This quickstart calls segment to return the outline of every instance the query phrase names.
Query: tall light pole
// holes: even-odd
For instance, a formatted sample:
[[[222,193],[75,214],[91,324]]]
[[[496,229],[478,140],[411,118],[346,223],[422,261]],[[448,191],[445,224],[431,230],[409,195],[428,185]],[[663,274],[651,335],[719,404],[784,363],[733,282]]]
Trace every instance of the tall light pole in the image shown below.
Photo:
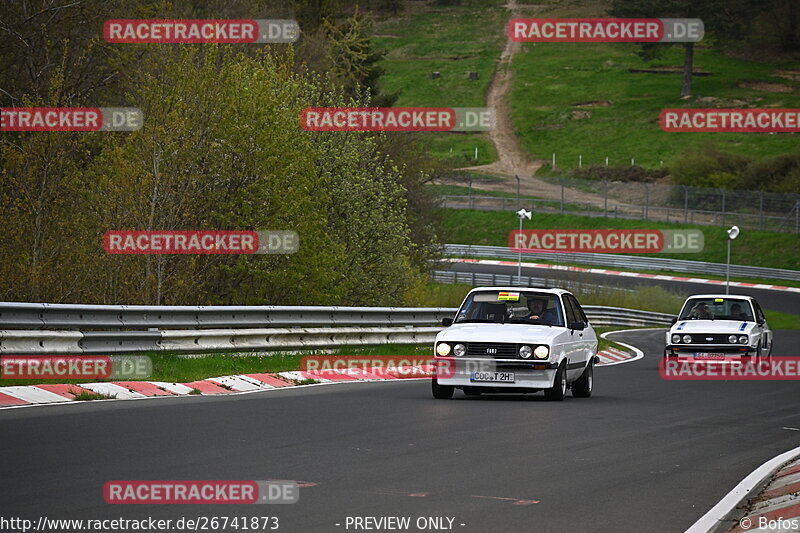
[[[729,280],[731,246],[731,241],[737,238],[741,230],[735,225],[726,231],[728,236],[727,245],[727,254],[726,277],[726,295],[729,294]]]
[[[519,219],[519,231],[521,235],[524,218],[531,220],[532,212],[528,211],[524,208],[523,208],[516,212],[516,214]],[[521,246],[518,249],[518,281],[521,286]]]

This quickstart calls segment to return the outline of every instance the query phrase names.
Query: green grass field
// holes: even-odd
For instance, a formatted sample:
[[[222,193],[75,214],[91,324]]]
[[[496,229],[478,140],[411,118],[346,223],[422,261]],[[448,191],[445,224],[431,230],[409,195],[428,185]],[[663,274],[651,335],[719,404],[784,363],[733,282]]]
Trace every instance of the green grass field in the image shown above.
[[[721,227],[689,225],[672,223],[569,215],[535,213],[531,222],[526,222],[524,227],[529,229],[557,228],[562,229],[698,229],[704,232],[705,246],[703,252],[688,254],[646,254],[652,256],[720,263],[726,262],[727,245],[725,229]],[[517,228],[518,221],[513,212],[467,210],[463,209],[443,209],[441,215],[443,226],[442,241],[448,243],[503,246],[507,245],[508,232]],[[800,269],[800,235],[784,233],[743,231],[732,247],[732,264],[791,269]]]
[[[720,149],[756,157],[797,152],[797,134],[665,133],[658,126],[659,113],[663,108],[702,107],[800,107],[800,81],[796,76],[782,77],[780,71],[800,69],[800,63],[765,62],[736,59],[701,42],[695,49],[695,70],[711,75],[694,77],[693,99],[686,101],[680,99],[681,73],[632,73],[628,69],[655,69],[681,66],[683,50],[680,46],[665,48],[662,56],[648,63],[638,56],[636,45],[608,43],[525,43],[513,63],[514,81],[509,100],[513,123],[524,149],[535,157],[549,160],[554,151],[557,155],[557,166],[561,169],[577,167],[580,154],[584,165],[601,164],[607,156],[611,165],[628,164],[633,157],[638,165],[657,169],[663,161],[666,166],[685,148],[712,140]],[[388,54],[382,64],[387,73],[381,79],[387,91],[401,91],[397,106],[484,106],[487,87],[505,41],[505,24],[510,16],[499,1],[469,2],[467,6],[436,6],[422,3],[405,15],[377,23],[375,43]],[[603,0],[581,0],[573,2],[532,2],[541,5],[535,17],[603,16],[610,2]],[[451,149],[462,156],[454,166],[460,165],[467,148],[451,135],[435,134],[441,139],[432,144],[432,154],[447,158]],[[483,163],[493,155],[479,146],[479,164]],[[479,72],[478,81],[466,81],[469,71]],[[441,79],[431,79],[432,71],[441,72]]]

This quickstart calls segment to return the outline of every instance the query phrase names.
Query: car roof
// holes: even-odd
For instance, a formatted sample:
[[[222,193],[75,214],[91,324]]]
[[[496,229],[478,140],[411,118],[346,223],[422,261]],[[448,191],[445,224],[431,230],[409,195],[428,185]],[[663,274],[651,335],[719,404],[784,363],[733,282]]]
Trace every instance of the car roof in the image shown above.
[[[687,297],[687,302],[689,299],[700,298],[732,298],[749,300],[750,301],[755,300],[755,298],[751,296],[735,294],[697,294],[695,295],[691,295]]]
[[[557,288],[522,287],[506,286],[487,286],[485,287],[476,287],[471,290],[470,293],[477,291],[510,291],[517,292],[528,291],[544,293],[549,293],[558,295],[565,294],[572,294],[565,289]]]

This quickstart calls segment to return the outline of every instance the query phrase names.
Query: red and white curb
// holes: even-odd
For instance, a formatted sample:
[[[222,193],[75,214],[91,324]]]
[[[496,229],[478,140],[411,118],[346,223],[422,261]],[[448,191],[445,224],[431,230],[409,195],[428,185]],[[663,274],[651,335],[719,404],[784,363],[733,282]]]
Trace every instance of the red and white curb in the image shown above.
[[[102,383],[83,383],[78,385],[48,384],[0,387],[0,409],[73,402],[79,394],[89,392],[107,396],[111,399],[123,400],[173,396],[239,394],[296,386],[373,381],[393,381],[413,379],[429,379],[432,375],[432,365],[411,366],[360,369],[356,368],[332,369],[312,371],[297,370],[274,373],[260,373],[214,377],[187,383],[173,383],[157,381],[129,381]],[[598,353],[600,366],[610,366],[633,361],[643,357],[643,353],[634,347],[618,343],[631,349],[631,353],[613,348]]]
[[[631,345],[617,341],[613,341],[631,351],[627,352],[612,347],[606,350],[600,351],[597,354],[600,360],[599,366],[611,366],[625,363],[629,363],[644,358],[644,352]],[[640,328],[636,329],[621,330],[602,333],[600,337],[604,339],[608,339],[608,335],[613,334],[635,331],[641,331],[645,329],[660,329],[658,328]]]
[[[78,385],[48,384],[0,387],[0,409],[70,402],[76,401],[76,396],[88,392],[100,394],[119,400],[174,396],[231,394],[247,393],[295,386],[327,384],[363,381],[387,381],[430,378],[432,371],[431,364],[417,367],[402,367],[366,370],[355,368],[318,371],[290,371],[275,373],[259,373],[216,377],[185,383],[172,383],[156,381],[132,381],[101,383],[83,383]]]
[[[732,490],[715,506],[688,529],[685,533],[703,533],[725,531],[732,533],[755,532],[800,532],[800,446],[769,460],[750,474]],[[745,515],[736,522],[731,514],[740,504],[745,510]],[[763,486],[758,494],[753,497],[754,489]],[[720,528],[729,523],[727,527]]]
[[[705,284],[721,286],[726,284],[724,280],[718,280],[701,278],[651,274],[635,272],[628,272],[594,268],[588,268],[572,266],[522,262],[523,267],[570,271],[623,277],[646,278],[650,279]],[[790,287],[768,284],[759,284],[743,282],[731,281],[730,286],[770,290],[774,290],[800,293],[800,287]],[[518,266],[518,262],[510,261],[456,258],[452,258],[448,261],[455,262],[491,265]]]

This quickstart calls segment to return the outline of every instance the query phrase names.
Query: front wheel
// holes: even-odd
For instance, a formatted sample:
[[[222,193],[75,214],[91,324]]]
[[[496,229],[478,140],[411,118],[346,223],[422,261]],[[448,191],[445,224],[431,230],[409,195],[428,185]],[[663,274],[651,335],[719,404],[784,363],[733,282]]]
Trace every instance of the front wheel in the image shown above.
[[[545,398],[550,401],[563,401],[566,395],[567,385],[566,373],[565,368],[565,364],[562,363],[557,370],[553,387],[545,389]]]
[[[593,365],[590,361],[580,378],[573,383],[571,388],[573,397],[586,398],[590,397],[592,393],[593,383]]]
[[[448,399],[452,398],[454,393],[455,387],[449,386],[439,385],[436,378],[434,377],[431,382],[432,384],[432,393],[434,398],[439,399]]]

